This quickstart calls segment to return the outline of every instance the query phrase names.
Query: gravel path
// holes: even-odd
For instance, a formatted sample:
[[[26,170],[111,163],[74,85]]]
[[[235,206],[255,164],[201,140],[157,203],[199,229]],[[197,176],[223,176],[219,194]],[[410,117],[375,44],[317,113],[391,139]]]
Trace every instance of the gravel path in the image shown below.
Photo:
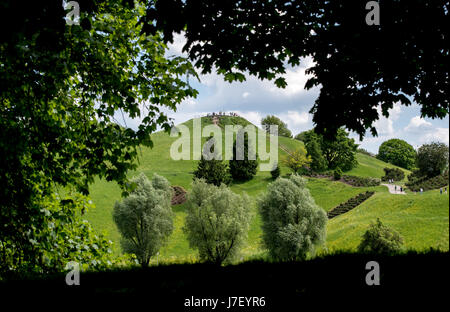
[[[400,194],[405,195],[407,194],[403,191],[404,192],[400,192],[400,186],[397,185],[397,191],[395,191],[395,185],[393,184],[381,184],[388,187],[390,193],[395,194]]]

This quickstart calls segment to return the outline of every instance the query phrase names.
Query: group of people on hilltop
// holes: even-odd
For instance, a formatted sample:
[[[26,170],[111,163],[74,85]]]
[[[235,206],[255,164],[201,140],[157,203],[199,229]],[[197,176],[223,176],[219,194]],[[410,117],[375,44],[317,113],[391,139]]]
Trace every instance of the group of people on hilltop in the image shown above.
[[[222,116],[227,116],[238,117],[238,114],[233,112],[229,112],[228,114],[225,112],[217,112],[219,113],[211,112],[213,113],[209,113],[208,112],[207,117]]]

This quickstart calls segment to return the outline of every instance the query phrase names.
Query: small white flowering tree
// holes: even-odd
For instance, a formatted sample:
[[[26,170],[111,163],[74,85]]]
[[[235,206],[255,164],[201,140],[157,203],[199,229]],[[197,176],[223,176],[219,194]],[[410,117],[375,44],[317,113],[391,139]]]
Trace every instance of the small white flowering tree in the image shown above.
[[[266,193],[259,199],[258,204],[262,218],[263,240],[264,244],[268,249],[273,258],[284,261],[302,260],[315,250],[315,247],[323,243],[326,238],[326,230],[327,216],[324,210],[315,204],[314,200],[306,187],[306,183],[304,179],[294,173],[289,179],[281,178],[270,184]]]
[[[114,207],[113,218],[122,236],[121,245],[124,252],[135,254],[138,260],[143,267],[148,266],[151,257],[154,256],[165,243],[173,230],[173,213],[171,207],[172,188],[169,183],[165,178],[155,174],[150,182],[143,173],[130,181],[136,183],[135,189],[121,202],[116,202]]]
[[[187,235],[191,248],[198,249],[199,253],[200,259],[208,261],[220,265],[226,261],[230,261],[236,256],[246,239],[250,220],[250,209],[248,196],[235,194],[227,187],[223,184],[218,187],[214,185],[206,183],[203,179],[196,179],[193,183],[191,192],[188,194],[187,207],[187,216],[184,231]]]

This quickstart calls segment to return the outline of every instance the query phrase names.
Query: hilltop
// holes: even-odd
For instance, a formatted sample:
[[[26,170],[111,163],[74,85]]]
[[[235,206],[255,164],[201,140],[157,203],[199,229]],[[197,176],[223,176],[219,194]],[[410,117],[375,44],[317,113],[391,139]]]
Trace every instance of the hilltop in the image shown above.
[[[426,192],[422,195],[409,194],[401,196],[390,194],[385,186],[369,187],[353,187],[343,183],[326,179],[308,178],[308,187],[317,204],[327,211],[355,196],[368,190],[375,191],[374,195],[353,210],[329,221],[326,247],[321,252],[329,250],[354,250],[368,225],[378,217],[387,224],[397,229],[405,238],[405,244],[407,248],[422,250],[430,247],[448,250],[449,235],[448,228],[449,224],[448,217],[449,206],[448,195],[441,197],[437,191]],[[143,171],[149,178],[155,173],[167,178],[172,185],[180,186],[189,191],[197,161],[187,160],[173,161],[170,156],[170,146],[178,138],[170,137],[168,133],[160,131],[151,135],[154,144],[153,148],[142,147],[140,151],[139,166],[136,172],[129,172],[130,178]],[[120,254],[120,237],[112,218],[112,212],[115,201],[120,200],[120,190],[116,183],[97,179],[91,188],[91,197],[96,207],[87,213],[86,217],[98,232],[106,231],[109,238],[115,243],[114,252]],[[258,171],[255,177],[250,181],[231,185],[231,189],[237,193],[246,192],[250,197],[253,216],[250,228],[247,247],[243,251],[243,259],[252,259],[266,256],[261,246],[261,222],[255,202],[258,195],[266,190],[267,186],[272,180],[269,172]],[[159,261],[179,262],[184,261],[194,261],[197,253],[191,249],[182,231],[185,215],[184,204],[173,206],[175,214],[174,224],[175,228],[167,246],[160,251]],[[395,167],[370,156],[357,153],[358,166],[345,174],[366,177],[381,178],[384,174],[383,167]],[[285,137],[279,137],[278,156],[280,160],[289,152],[303,146],[303,142]],[[226,125],[251,125],[249,121],[241,117],[222,116],[218,126],[222,128]],[[286,176],[291,171],[281,163],[281,175]],[[193,120],[191,119],[182,124],[192,130]],[[202,125],[212,124],[211,119],[203,117]]]

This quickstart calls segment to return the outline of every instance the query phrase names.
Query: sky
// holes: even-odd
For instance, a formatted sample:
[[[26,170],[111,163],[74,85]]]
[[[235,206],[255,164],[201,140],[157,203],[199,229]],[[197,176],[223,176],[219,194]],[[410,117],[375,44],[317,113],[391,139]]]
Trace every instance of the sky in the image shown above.
[[[272,81],[263,81],[253,76],[246,75],[246,81],[229,83],[223,80],[223,76],[215,73],[200,76],[200,81],[190,78],[190,85],[199,91],[197,98],[188,98],[179,105],[176,112],[165,110],[166,114],[173,119],[174,123],[178,124],[197,117],[204,116],[208,113],[221,111],[237,113],[259,127],[261,119],[268,115],[275,115],[285,122],[294,135],[314,127],[312,116],[309,112],[321,89],[318,87],[305,91],[304,86],[308,78],[304,71],[313,64],[311,59],[305,59],[299,66],[287,69],[285,76],[288,85],[285,89],[277,88]],[[389,118],[382,117],[374,123],[379,135],[375,138],[368,132],[363,141],[359,141],[359,136],[354,133],[349,133],[361,147],[376,154],[381,143],[392,138],[399,138],[407,141],[416,149],[423,144],[435,141],[443,142],[449,145],[449,118],[439,119],[420,118],[420,106],[414,103],[410,106],[395,105],[391,110]],[[175,34],[173,43],[168,45],[166,56],[187,56],[181,52],[186,39],[183,34]]]

